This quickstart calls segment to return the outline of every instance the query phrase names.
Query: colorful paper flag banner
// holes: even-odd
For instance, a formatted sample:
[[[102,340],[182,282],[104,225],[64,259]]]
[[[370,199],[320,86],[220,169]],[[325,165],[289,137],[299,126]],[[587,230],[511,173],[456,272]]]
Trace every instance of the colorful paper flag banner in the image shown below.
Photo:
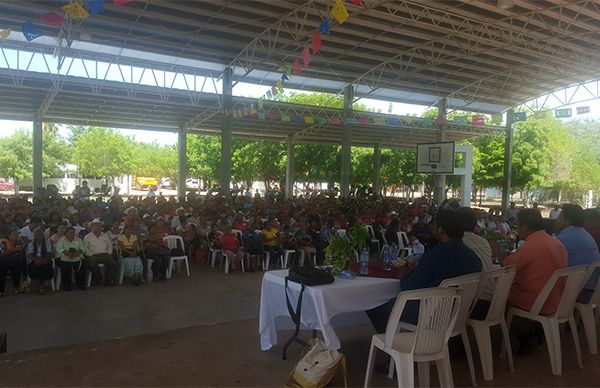
[[[333,117],[329,119],[329,123],[333,125],[338,125],[342,122],[341,121],[338,117]]]
[[[423,118],[423,125],[427,127],[430,127],[432,125],[433,121],[433,119],[426,117],[427,118]]]
[[[582,107],[577,107],[576,110],[577,114],[583,114],[590,113],[590,108],[589,106],[586,106]]]
[[[485,123],[485,117],[481,115],[477,115],[472,117],[472,125],[484,125]]]
[[[439,125],[444,125],[448,123],[448,120],[446,118],[442,117],[438,117],[435,121],[436,124]]]
[[[82,20],[87,18],[91,15],[86,11],[86,9],[82,7],[80,3],[75,1],[72,1],[68,4],[63,6],[62,8],[68,16],[69,16],[74,19]]]
[[[0,37],[2,40],[6,40],[10,35],[10,33],[13,31],[9,28],[5,29],[0,31]]]
[[[269,120],[276,121],[279,119],[279,115],[278,115],[274,113],[268,113],[268,115],[267,115]]]
[[[572,109],[570,108],[566,108],[562,109],[556,109],[555,112],[555,118],[568,118],[572,116]]]
[[[288,76],[286,75],[288,74],[283,74],[281,78],[282,81],[284,82],[289,80]]]
[[[526,112],[515,112],[513,115],[513,121],[516,122],[522,121],[526,121],[527,117],[527,116]]]
[[[258,115],[258,119],[261,120],[265,120],[266,118],[266,113],[262,112],[259,112]]]
[[[96,16],[96,15],[104,13],[105,8],[104,7],[104,1],[106,0],[87,0],[87,8],[91,16]]]
[[[31,41],[43,35],[43,34],[40,28],[35,25],[34,24],[29,18],[27,21],[23,23],[22,28],[22,32],[27,41]]]
[[[283,84],[281,80],[279,80],[276,82],[276,86],[278,93],[283,93]]]
[[[411,117],[405,117],[404,120],[407,124],[411,124],[413,122],[413,118]]]
[[[330,35],[330,25],[328,19],[323,19],[322,23],[320,24],[319,29],[320,33],[322,33],[326,35]]]
[[[355,6],[356,5],[360,6],[361,4],[361,0],[352,0],[352,2]]]
[[[120,6],[135,2],[133,1],[135,0],[113,0],[113,4],[118,7],[119,6]]]
[[[388,118],[387,123],[390,125],[399,125],[400,123],[399,119],[395,118],[391,117],[393,118]]]
[[[317,31],[313,33],[311,44],[312,46],[312,51],[313,55],[316,55],[320,50],[322,46],[321,36],[319,31]]]
[[[282,115],[281,117],[281,121],[284,122],[291,122],[291,117],[288,115]]]
[[[334,6],[331,11],[331,15],[342,25],[349,16],[348,12],[344,3],[342,0],[336,0],[336,2]]]
[[[40,16],[40,19],[47,23],[51,25],[57,26],[61,26],[64,22],[64,17],[52,11],[47,13]]]
[[[293,62],[292,71],[293,75],[300,75],[301,71],[301,66],[299,61],[300,60],[296,58]]]
[[[310,116],[306,116],[305,118],[304,116],[304,123],[309,124],[313,124],[315,123],[314,118]]]
[[[453,122],[457,124],[466,124],[467,122],[468,117],[463,115],[459,116],[455,116]]]
[[[299,124],[304,122],[304,120],[301,116],[295,115],[292,118],[292,122],[296,124]]]
[[[311,57],[308,46],[303,48],[302,55],[303,63],[304,67],[308,67],[311,61]]]
[[[323,117],[318,117],[317,120],[318,124],[323,125],[327,123],[327,119]]]

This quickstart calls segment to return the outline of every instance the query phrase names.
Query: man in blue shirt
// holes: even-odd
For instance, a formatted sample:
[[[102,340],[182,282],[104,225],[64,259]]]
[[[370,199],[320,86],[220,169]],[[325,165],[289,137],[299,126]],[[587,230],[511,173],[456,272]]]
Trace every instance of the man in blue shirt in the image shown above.
[[[437,287],[443,280],[482,271],[482,264],[476,253],[466,246],[462,240],[464,233],[464,219],[462,214],[455,210],[439,210],[434,223],[434,234],[439,243],[435,248],[423,254],[414,270],[409,276],[401,281],[401,287],[403,291],[417,289]],[[381,333],[385,332],[387,321],[395,302],[395,298],[386,304],[375,309],[367,312],[377,332]],[[401,320],[415,325],[418,319],[419,304],[408,302],[404,309]]]
[[[556,228],[561,231],[556,238],[563,243],[568,253],[568,266],[587,265],[596,260],[600,259],[600,253],[597,244],[589,232],[584,228],[585,222],[585,213],[581,206],[574,204],[564,204],[555,224]],[[593,292],[596,286],[600,272],[596,271],[588,281],[578,300],[583,303],[587,303]]]

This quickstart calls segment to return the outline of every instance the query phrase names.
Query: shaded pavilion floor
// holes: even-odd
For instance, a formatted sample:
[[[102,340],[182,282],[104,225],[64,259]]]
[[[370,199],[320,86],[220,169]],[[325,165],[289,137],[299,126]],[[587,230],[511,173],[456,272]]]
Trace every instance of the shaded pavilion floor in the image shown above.
[[[281,386],[303,350],[295,344],[290,348],[288,360],[281,360],[282,343],[291,332],[280,332],[280,344],[267,352],[260,351],[258,333],[258,308],[261,274],[232,274],[227,276],[203,266],[193,265],[190,279],[179,276],[166,283],[153,284],[142,287],[96,288],[84,293],[59,293],[44,297],[30,295],[1,298],[0,303],[0,327],[9,331],[9,353],[0,355],[0,386]],[[482,381],[480,366],[476,364],[479,386],[510,387],[524,386],[571,387],[600,386],[600,356],[590,356],[583,340],[584,370],[577,369],[570,333],[565,333],[563,344],[563,376],[551,375],[546,346],[538,347],[533,354],[515,357],[515,372],[509,372],[506,360],[495,359],[495,381]],[[348,377],[351,386],[362,386],[369,344],[373,330],[368,324],[337,329],[343,346],[342,351],[348,357]],[[465,356],[452,357],[455,386],[469,386],[470,379]],[[375,371],[372,386],[397,386],[396,382]],[[432,368],[432,384],[437,385],[436,368]],[[337,375],[332,385],[343,385],[341,377]]]

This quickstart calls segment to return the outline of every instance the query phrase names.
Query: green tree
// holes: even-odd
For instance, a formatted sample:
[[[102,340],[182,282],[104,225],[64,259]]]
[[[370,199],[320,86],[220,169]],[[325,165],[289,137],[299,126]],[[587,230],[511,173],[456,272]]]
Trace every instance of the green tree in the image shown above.
[[[307,182],[328,182],[330,185],[340,180],[341,163],[340,146],[304,144],[306,145],[299,145],[295,147],[295,163],[296,181]]]
[[[283,143],[267,141],[238,141],[235,148],[232,159],[232,174],[235,180],[242,181],[249,183],[255,180],[261,180],[267,185],[274,181],[278,183],[285,174],[285,148]]]
[[[31,133],[24,129],[20,129],[9,137],[1,139],[0,144],[0,176],[13,178],[15,183],[15,193],[19,192],[19,183],[24,179],[32,177],[33,162],[32,147],[32,138]]]
[[[220,143],[220,137],[204,135],[188,135],[187,140],[187,154],[188,168],[190,176],[196,177],[210,182],[219,178],[219,167],[221,158]]]
[[[359,147],[352,147],[351,152],[352,176],[351,180],[352,184],[363,185],[371,185],[373,180],[373,156],[374,152],[373,148]]]
[[[173,178],[177,176],[177,150],[176,146],[167,146],[154,143],[141,143],[137,142],[134,147],[134,169],[132,172],[139,176],[156,177],[156,178],[167,177]]]
[[[85,176],[110,177],[114,177],[130,173],[135,170],[135,145],[132,140],[118,133],[111,129],[96,127],[92,127],[84,131],[75,138],[73,145],[73,161],[78,165],[80,173]]]

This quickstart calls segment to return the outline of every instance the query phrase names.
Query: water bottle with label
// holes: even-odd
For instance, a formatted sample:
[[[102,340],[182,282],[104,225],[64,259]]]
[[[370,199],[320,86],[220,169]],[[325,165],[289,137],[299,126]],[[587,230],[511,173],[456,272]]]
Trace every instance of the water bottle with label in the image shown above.
[[[392,251],[391,253],[392,248],[388,246],[384,247],[383,265],[383,269],[386,271],[391,271],[392,267]]]
[[[369,252],[367,248],[366,247],[361,251],[360,258],[360,274],[363,275],[368,275],[369,257]]]

